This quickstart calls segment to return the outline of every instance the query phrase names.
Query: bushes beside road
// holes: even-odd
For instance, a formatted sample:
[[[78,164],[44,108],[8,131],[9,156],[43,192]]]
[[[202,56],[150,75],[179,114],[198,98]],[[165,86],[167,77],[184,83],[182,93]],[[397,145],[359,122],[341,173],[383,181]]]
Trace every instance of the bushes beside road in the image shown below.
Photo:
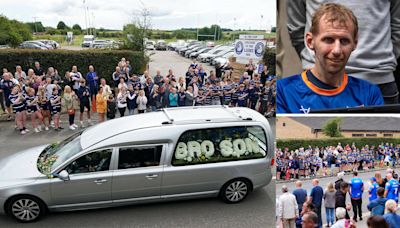
[[[289,150],[295,150],[299,148],[311,146],[313,147],[318,147],[335,146],[340,142],[343,147],[347,144],[351,145],[354,142],[356,146],[373,145],[377,146],[382,143],[389,143],[400,144],[400,139],[392,138],[333,138],[331,139],[306,140],[277,140],[277,148],[289,148]]]
[[[5,68],[14,73],[16,65],[21,65],[24,70],[26,70],[33,67],[35,61],[39,61],[43,69],[47,71],[47,68],[52,66],[58,70],[60,76],[64,76],[66,71],[70,71],[72,66],[76,65],[79,71],[85,76],[88,71],[88,65],[94,65],[96,71],[100,77],[104,77],[109,83],[111,80],[111,76],[114,71],[117,64],[121,59],[123,57],[130,61],[134,73],[142,73],[145,69],[149,60],[142,52],[138,52],[123,50],[86,50],[80,51],[58,50],[39,50],[17,49],[5,49],[0,51],[0,67]]]
[[[276,72],[276,49],[274,48],[269,48],[267,47],[264,52],[263,58],[262,61],[264,64],[268,65],[269,73],[271,75],[277,75],[275,74]]]

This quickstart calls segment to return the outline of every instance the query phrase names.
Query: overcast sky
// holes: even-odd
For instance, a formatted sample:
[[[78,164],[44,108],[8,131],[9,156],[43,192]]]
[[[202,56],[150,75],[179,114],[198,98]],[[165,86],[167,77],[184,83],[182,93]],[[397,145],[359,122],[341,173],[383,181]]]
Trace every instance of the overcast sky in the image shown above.
[[[131,22],[142,8],[142,4],[150,11],[152,28],[155,29],[178,29],[184,27],[202,27],[217,23],[221,25],[225,28],[238,29],[269,29],[276,24],[276,0],[248,0],[244,1],[222,0],[200,0],[196,1],[174,0],[127,0],[121,1],[99,0],[0,0],[0,14],[4,15],[10,19],[15,19],[24,22],[31,22],[35,20],[41,21],[44,26],[49,26],[56,27],[58,21],[63,21],[69,26],[75,24],[79,24],[82,28],[86,28],[85,17],[85,7],[90,9],[86,11],[89,20],[88,25],[93,25],[97,28],[101,27],[121,30],[124,24]]]

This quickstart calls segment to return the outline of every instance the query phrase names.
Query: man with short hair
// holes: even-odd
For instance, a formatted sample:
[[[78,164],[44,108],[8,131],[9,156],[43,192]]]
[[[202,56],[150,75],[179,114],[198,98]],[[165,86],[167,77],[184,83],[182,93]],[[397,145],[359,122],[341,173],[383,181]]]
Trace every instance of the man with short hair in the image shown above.
[[[382,216],[384,213],[385,208],[385,204],[387,200],[384,196],[385,189],[381,187],[379,187],[377,191],[378,198],[376,199],[371,201],[367,206],[368,210],[371,211],[371,216],[378,215]]]
[[[345,67],[352,52],[356,49],[358,41],[358,23],[356,18],[351,10],[339,4],[330,3],[324,4],[317,10],[313,16],[310,31],[304,37],[307,47],[315,53],[315,64],[312,68],[294,76],[278,80],[277,85],[277,113],[308,113],[312,110],[378,105],[383,105],[384,103],[381,93],[378,87],[366,81],[347,75],[345,71]]]
[[[364,187],[362,179],[358,177],[358,172],[356,171],[353,172],[353,177],[350,182],[350,191],[351,201],[353,209],[354,217],[353,215],[353,220],[357,222],[357,212],[358,210],[358,214],[361,221],[362,219],[362,211],[361,207],[362,203],[362,194],[364,190]]]
[[[80,81],[80,86],[78,90],[77,95],[79,99],[80,103],[80,123],[82,128],[86,127],[85,126],[83,122],[83,116],[85,111],[87,112],[87,116],[89,125],[93,125],[92,121],[91,123],[90,106],[90,101],[89,101],[91,94],[90,95],[90,90],[86,85],[86,83],[85,79],[82,78]]]
[[[283,227],[288,228],[294,228],[295,226],[295,219],[299,217],[298,205],[296,201],[296,199],[294,195],[288,192],[288,188],[285,184],[283,187],[282,185],[282,190],[283,194],[279,197],[279,205],[278,216],[282,221]]]
[[[302,182],[299,180],[295,182],[296,188],[293,192],[293,195],[296,197],[296,201],[298,205],[299,213],[300,215],[302,212],[303,204],[306,202],[307,198],[307,191],[303,188],[302,187]],[[296,225],[300,224],[300,222],[296,221]]]
[[[399,192],[398,193],[399,187],[399,182],[395,179],[393,177],[391,172],[388,172],[386,176],[387,180],[388,180],[385,186],[385,191],[384,196],[389,200],[391,199],[397,202],[398,202],[398,198]]]
[[[318,227],[318,222],[319,218],[317,214],[313,212],[308,212],[304,214],[302,218],[302,228],[313,228]]]
[[[34,70],[35,75],[38,76],[44,77],[45,76],[45,72],[41,67],[39,62],[37,61],[35,61],[33,70]]]
[[[309,201],[313,203],[316,209],[316,212],[318,216],[318,226],[321,227],[322,227],[322,221],[321,210],[323,195],[324,195],[322,187],[319,186],[319,180],[317,179],[312,180],[313,187],[311,190],[310,196],[309,197]]]
[[[304,41],[305,32],[312,26],[312,17],[322,3],[338,3],[354,10],[354,13],[358,20],[360,31],[359,31],[357,51],[353,52],[346,65],[346,71],[354,77],[365,80],[378,85],[382,92],[385,103],[398,103],[398,91],[393,73],[396,67],[396,58],[398,58],[400,53],[400,1],[394,0],[333,0],[297,0],[293,1],[287,1],[287,25],[290,38],[293,46],[296,50],[302,62],[303,69],[307,69],[312,68],[314,64],[317,64],[317,55],[314,56],[313,50],[306,47]]]

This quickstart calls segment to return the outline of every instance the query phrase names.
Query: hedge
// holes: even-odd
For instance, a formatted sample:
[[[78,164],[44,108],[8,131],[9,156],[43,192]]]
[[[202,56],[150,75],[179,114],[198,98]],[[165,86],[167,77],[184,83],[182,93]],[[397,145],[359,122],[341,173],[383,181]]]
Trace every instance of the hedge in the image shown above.
[[[313,147],[317,147],[336,146],[340,142],[343,147],[347,144],[351,145],[353,142],[358,147],[369,145],[369,146],[374,145],[376,146],[382,143],[389,143],[400,144],[400,138],[328,138],[330,139],[308,140],[277,140],[277,148],[289,148],[289,150],[295,150],[302,147],[308,147],[309,145]]]
[[[268,65],[269,74],[271,75],[275,75],[276,73],[276,49],[274,48],[270,48],[266,47],[266,49],[265,49],[262,61],[264,64]]]
[[[79,51],[65,50],[45,50],[11,49],[5,49],[0,51],[0,65],[2,68],[6,68],[11,72],[15,72],[16,65],[21,65],[26,72],[29,68],[33,68],[35,61],[39,61],[43,69],[47,72],[47,68],[52,66],[57,69],[60,76],[63,77],[66,71],[70,71],[73,65],[77,66],[79,71],[85,76],[88,71],[88,66],[93,65],[99,76],[106,78],[107,82],[110,83],[112,75],[118,63],[121,59],[123,57],[130,61],[133,68],[133,73],[142,73],[146,68],[149,59],[141,52],[137,52],[124,50],[83,50]]]

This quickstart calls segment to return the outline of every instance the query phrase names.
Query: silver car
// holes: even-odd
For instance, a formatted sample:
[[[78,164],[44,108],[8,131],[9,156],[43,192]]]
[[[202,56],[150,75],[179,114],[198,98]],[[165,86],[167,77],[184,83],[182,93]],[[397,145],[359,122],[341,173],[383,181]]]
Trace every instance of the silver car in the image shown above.
[[[0,161],[0,213],[6,213],[21,222],[31,222],[39,219],[48,211],[59,211],[97,208],[139,203],[203,197],[219,197],[227,203],[237,203],[243,200],[251,191],[266,185],[270,182],[272,177],[271,170],[273,163],[273,139],[268,122],[261,114],[246,108],[230,108],[223,106],[171,108],[160,111],[124,117],[104,122],[76,134],[59,143],[40,146],[17,153]]]

